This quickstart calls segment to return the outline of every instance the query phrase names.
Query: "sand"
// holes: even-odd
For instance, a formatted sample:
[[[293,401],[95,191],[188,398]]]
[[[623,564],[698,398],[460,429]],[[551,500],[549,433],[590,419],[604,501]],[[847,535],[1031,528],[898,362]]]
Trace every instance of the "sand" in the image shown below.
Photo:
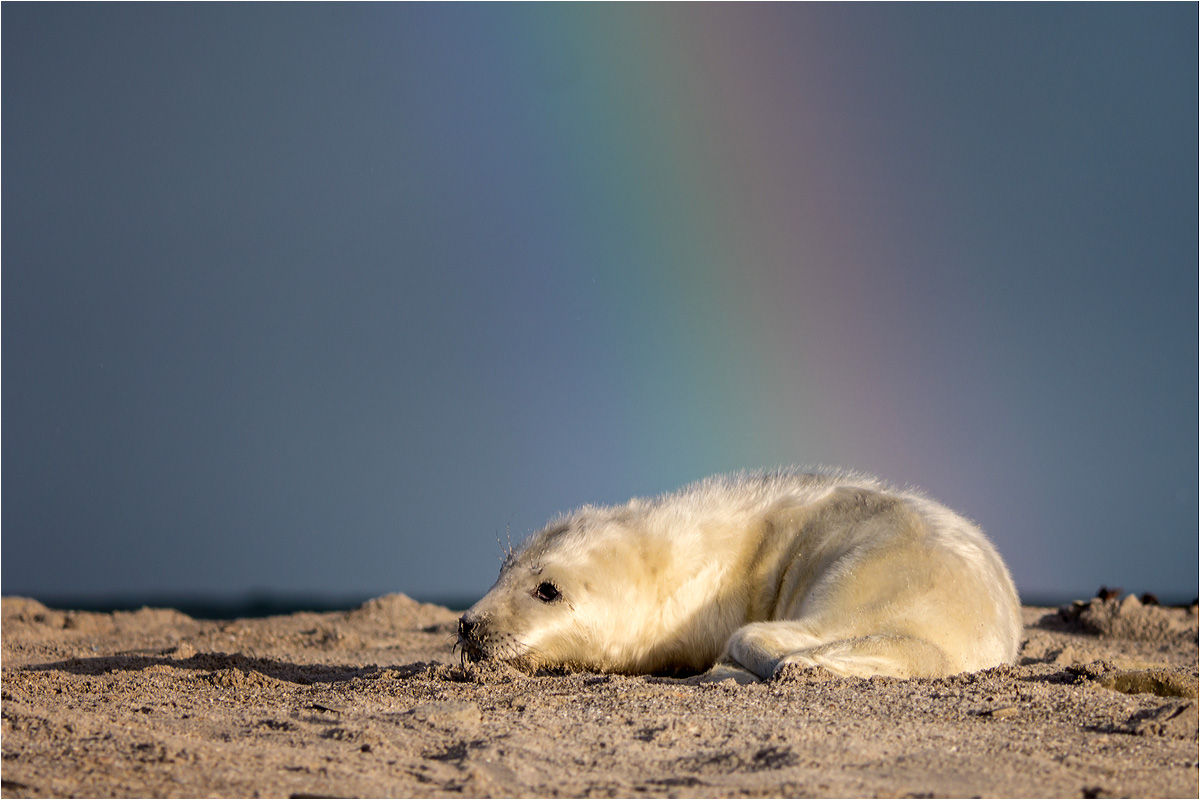
[[[473,797],[492,796],[870,796],[903,797],[980,796],[1197,796],[1197,609],[1143,605],[1132,596],[1056,609],[1027,607],[1025,640],[1018,664],[942,680],[842,679],[819,670],[796,670],[760,685],[706,684],[659,677],[582,674],[528,676],[502,665],[461,665],[452,649],[456,612],[391,594],[352,611],[204,622],[164,608],[106,614],[50,610],[33,600],[11,597],[2,600],[2,796],[8,797],[79,796]]]

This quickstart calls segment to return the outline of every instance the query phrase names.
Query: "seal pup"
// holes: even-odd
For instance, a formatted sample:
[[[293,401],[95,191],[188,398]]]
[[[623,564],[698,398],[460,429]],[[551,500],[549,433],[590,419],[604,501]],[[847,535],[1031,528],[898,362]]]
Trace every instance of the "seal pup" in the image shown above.
[[[464,660],[498,659],[530,672],[542,668],[637,674],[693,674],[708,671],[705,679],[768,680],[784,665],[819,666],[844,676],[941,677],[1014,662],[1022,630],[1017,593],[1001,557],[976,525],[915,491],[894,489],[869,476],[850,473],[810,474],[788,471],[711,477],[654,499],[636,499],[615,507],[586,506],[554,520],[505,557],[497,583],[459,621],[458,641]]]

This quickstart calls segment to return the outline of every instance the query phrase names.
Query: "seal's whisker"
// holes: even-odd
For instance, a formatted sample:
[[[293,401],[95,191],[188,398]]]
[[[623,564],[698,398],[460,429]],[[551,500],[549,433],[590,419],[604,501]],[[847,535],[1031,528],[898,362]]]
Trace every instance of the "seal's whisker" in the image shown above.
[[[500,548],[502,556],[502,562],[505,566],[512,560],[514,555],[511,539],[511,519],[506,523],[505,530],[505,541],[502,541],[497,533],[497,543]]]

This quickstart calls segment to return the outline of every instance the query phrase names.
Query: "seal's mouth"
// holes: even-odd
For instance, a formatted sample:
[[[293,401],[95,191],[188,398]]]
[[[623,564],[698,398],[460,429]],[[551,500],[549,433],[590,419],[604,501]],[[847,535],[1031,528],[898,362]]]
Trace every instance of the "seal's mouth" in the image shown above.
[[[509,633],[497,630],[488,624],[489,619],[483,616],[474,618],[465,613],[459,620],[457,640],[455,646],[460,650],[460,662],[464,667],[468,663],[487,661],[495,661],[502,662],[521,670],[529,672],[536,670],[541,662],[536,651]]]
[[[474,621],[468,620],[465,614],[458,621],[458,636],[456,644],[460,651],[460,660],[464,665],[468,662],[476,662],[484,660],[487,656],[480,636],[479,623]]]

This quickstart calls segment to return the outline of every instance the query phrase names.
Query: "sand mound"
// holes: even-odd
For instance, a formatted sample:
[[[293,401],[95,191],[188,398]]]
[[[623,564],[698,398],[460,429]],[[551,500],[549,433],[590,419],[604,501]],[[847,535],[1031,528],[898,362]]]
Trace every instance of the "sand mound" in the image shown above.
[[[1131,593],[1122,599],[1098,597],[1086,602],[1078,602],[1059,610],[1060,617],[1067,623],[1075,622],[1081,630],[1101,636],[1144,642],[1171,643],[1197,639],[1198,617],[1194,605],[1188,609],[1162,607],[1157,604],[1145,604]]]

